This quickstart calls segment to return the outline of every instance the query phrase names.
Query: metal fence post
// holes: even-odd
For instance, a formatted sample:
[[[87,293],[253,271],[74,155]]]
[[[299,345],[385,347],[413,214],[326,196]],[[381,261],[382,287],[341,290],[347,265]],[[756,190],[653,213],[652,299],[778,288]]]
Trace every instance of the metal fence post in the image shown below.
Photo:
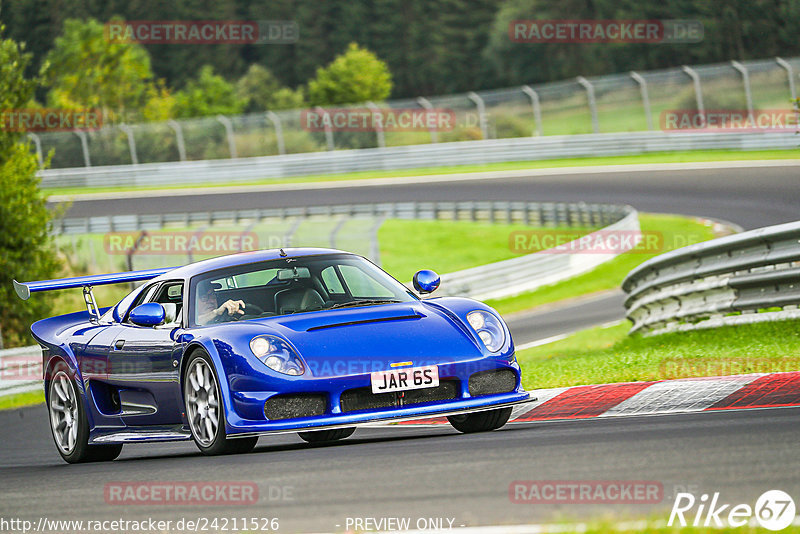
[[[127,125],[123,123],[118,127],[126,134],[128,142],[131,161],[133,165],[138,165],[138,159],[134,136],[132,128]]]
[[[699,76],[697,72],[692,68],[684,65],[682,69],[693,81],[696,98],[696,102],[698,111],[701,116],[704,116],[705,110],[703,100],[701,81]]]
[[[386,217],[381,215],[371,229],[370,252],[370,258],[376,265],[381,266],[380,258],[379,241],[378,236],[379,230],[383,223]]]
[[[283,155],[286,153],[281,120],[277,114],[271,111],[267,111],[266,114],[267,118],[273,123],[275,129],[279,154]]]
[[[28,133],[28,137],[34,142],[38,163],[40,168],[44,167],[42,150],[41,141],[38,135],[33,133]]]
[[[375,132],[376,134],[378,147],[383,148],[386,146],[385,139],[385,133],[381,122],[381,127],[375,126]],[[380,113],[380,109],[374,102],[368,101],[370,102],[366,102],[366,106],[374,113]],[[375,122],[373,116],[373,124],[377,124]]]
[[[534,116],[535,128],[533,135],[543,136],[541,109],[540,101],[538,93],[528,85],[525,85],[521,87],[522,92],[528,96],[531,100]]]
[[[579,75],[575,80],[584,87],[587,93],[587,97],[591,115],[593,133],[599,133],[599,127],[598,122],[596,100],[593,85],[585,78]]]
[[[754,111],[751,90],[748,70],[744,65],[737,61],[733,60],[731,64],[742,76],[749,119],[752,123],[754,120]]]
[[[647,126],[648,130],[652,131],[654,129],[647,85],[646,80],[641,75],[634,71],[630,71],[630,75],[634,81],[636,81],[639,86],[643,104],[644,111],[646,116]]]
[[[341,217],[334,226],[329,236],[329,243],[331,248],[336,248],[336,236],[343,226],[347,221],[347,217]]]
[[[87,167],[91,167],[90,157],[86,132],[81,130],[76,130],[72,132],[77,136],[78,136],[81,142],[82,149],[85,165]]]
[[[776,57],[775,59],[778,65],[784,69],[787,73],[789,84],[790,94],[793,106],[795,110],[795,123],[800,125],[800,107],[796,102],[797,98],[793,70],[792,65],[780,57]]]
[[[797,98],[796,93],[793,71],[792,65],[780,57],[776,57],[775,59],[778,65],[784,69],[787,73],[789,83],[790,95],[793,101]]]
[[[233,127],[231,120],[227,117],[222,115],[217,115],[216,118],[224,127],[226,131],[228,140],[230,154],[231,158],[236,159],[237,157],[237,153],[234,136]]]
[[[182,128],[179,122],[175,121],[174,119],[170,119],[167,123],[175,132],[176,136],[176,142],[179,155],[180,161],[186,161],[186,153],[184,139],[183,135]]]
[[[429,100],[423,97],[418,97],[416,100],[418,104],[422,107],[427,111],[432,111],[433,107]],[[434,127],[430,127],[431,143],[438,143],[438,133]]]
[[[324,131],[326,139],[327,150],[332,152],[335,148],[332,128],[332,124],[330,120],[330,117],[326,110],[318,106],[315,109],[316,112],[321,114],[324,118]]]
[[[289,228],[284,235],[284,244],[286,247],[290,247],[294,246],[293,241],[294,235],[300,225],[303,221],[303,217],[299,216],[292,222]]]
[[[482,139],[489,139],[488,130],[488,126],[486,116],[485,104],[482,98],[476,93],[471,91],[472,92],[467,93],[467,97],[474,103],[476,104],[477,111],[479,115],[479,123],[482,134]]]

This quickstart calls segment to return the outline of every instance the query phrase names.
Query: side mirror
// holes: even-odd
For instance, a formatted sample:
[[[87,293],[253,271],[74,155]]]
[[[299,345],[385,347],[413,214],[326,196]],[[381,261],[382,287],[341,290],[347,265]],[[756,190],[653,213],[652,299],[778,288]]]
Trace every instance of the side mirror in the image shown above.
[[[421,294],[431,293],[439,287],[440,283],[440,276],[431,270],[420,270],[413,276],[413,287]]]
[[[146,303],[138,306],[131,311],[129,318],[132,323],[139,326],[156,326],[162,324],[165,320],[166,315],[164,307],[158,303]]]

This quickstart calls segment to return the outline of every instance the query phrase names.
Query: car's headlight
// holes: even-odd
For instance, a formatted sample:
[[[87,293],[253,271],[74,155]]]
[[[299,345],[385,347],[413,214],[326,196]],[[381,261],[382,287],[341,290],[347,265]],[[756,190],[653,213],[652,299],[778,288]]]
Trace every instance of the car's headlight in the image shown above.
[[[250,347],[254,355],[268,367],[277,372],[289,375],[301,375],[306,371],[301,360],[287,342],[275,336],[262,335],[252,339],[250,343]]]
[[[506,334],[499,318],[489,312],[482,310],[476,310],[467,314],[467,321],[479,337],[490,352],[496,352],[500,350],[505,343]]]

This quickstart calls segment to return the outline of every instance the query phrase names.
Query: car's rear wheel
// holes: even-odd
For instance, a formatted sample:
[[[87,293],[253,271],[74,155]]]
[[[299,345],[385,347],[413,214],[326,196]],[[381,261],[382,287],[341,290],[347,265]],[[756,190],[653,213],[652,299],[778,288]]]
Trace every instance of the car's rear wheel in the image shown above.
[[[254,448],[258,439],[257,437],[240,438],[231,438],[226,435],[224,409],[219,384],[210,359],[206,353],[201,351],[194,351],[185,369],[183,378],[185,410],[193,439],[202,453],[208,455],[231,454],[248,452]]]
[[[455,429],[463,433],[471,433],[495,430],[505,425],[508,421],[512,412],[512,408],[497,409],[453,416],[448,416],[448,420]]]
[[[122,444],[92,445],[88,444],[89,432],[88,418],[76,385],[67,366],[60,362],[53,369],[48,385],[48,408],[51,430],[58,452],[67,463],[75,463],[113,460],[121,454]]]
[[[335,441],[347,438],[353,434],[357,430],[353,427],[348,428],[302,432],[298,433],[301,439],[309,443],[318,443]]]

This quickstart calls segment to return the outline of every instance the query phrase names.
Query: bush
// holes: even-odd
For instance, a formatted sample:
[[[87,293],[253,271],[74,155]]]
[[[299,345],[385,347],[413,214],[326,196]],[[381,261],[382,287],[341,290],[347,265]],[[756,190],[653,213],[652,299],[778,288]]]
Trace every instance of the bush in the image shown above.
[[[351,43],[345,53],[335,58],[333,62],[326,67],[317,69],[316,78],[310,81],[308,86],[309,102],[311,106],[325,106],[364,103],[370,101],[378,102],[387,98],[391,92],[392,86],[391,74],[386,64],[366,48],[360,48],[356,43]]]

